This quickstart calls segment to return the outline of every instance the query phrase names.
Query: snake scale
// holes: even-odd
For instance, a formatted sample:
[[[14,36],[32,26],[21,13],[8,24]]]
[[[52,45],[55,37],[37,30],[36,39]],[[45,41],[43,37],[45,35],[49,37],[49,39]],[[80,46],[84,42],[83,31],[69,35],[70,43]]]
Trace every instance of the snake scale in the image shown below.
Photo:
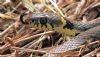
[[[82,32],[78,35],[74,37],[70,40],[67,41],[53,49],[51,49],[48,53],[43,55],[42,57],[62,57],[60,56],[55,56],[54,52],[55,53],[59,53],[57,54],[62,53],[67,52],[67,51],[76,49],[83,44],[89,39],[92,39],[94,41],[99,39],[100,40],[99,36],[100,38],[100,19],[92,20],[94,21],[89,21],[89,22],[76,25],[75,25],[69,21],[64,19],[61,19],[61,17],[57,16],[54,14],[50,15],[52,14],[49,15],[44,13],[41,14],[41,13],[36,14],[38,13],[32,15],[25,21],[24,22],[23,17],[26,15],[21,15],[20,18],[21,22],[25,24],[29,24],[29,22],[32,26],[32,27],[42,30],[53,30],[60,33],[70,36],[74,35],[77,33],[74,31],[79,30],[84,31],[86,32]],[[69,32],[71,33],[68,33]]]

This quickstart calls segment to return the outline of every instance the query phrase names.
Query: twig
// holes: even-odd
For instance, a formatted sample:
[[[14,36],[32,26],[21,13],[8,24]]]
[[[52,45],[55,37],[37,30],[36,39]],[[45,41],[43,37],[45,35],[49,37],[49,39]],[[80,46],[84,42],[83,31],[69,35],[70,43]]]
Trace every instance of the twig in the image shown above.
[[[94,57],[95,54],[96,56],[97,51],[100,50],[100,48],[98,48],[89,53],[81,57]]]
[[[41,42],[43,40],[47,38],[47,36],[43,36],[42,38],[40,37],[41,38],[34,43],[34,41],[33,41],[26,46],[25,47],[30,48],[32,48],[37,44]],[[24,52],[25,51],[21,51],[20,54],[22,55]],[[27,47],[27,46],[28,46],[29,47]],[[24,47],[23,47],[23,48],[24,48]]]
[[[91,9],[93,5],[97,4],[98,0],[95,0],[94,2],[84,9],[81,13],[81,15],[85,13],[87,10]]]
[[[10,48],[16,50],[22,51],[21,50],[25,52],[30,52],[41,53],[43,54],[47,52],[46,51],[38,50],[36,50],[25,48],[13,47]]]
[[[0,57],[7,57],[11,55],[9,54],[5,55],[0,55]]]
[[[93,8],[100,5],[100,3],[98,3],[94,5],[90,8]]]
[[[30,46],[27,48],[31,48],[35,45],[39,43],[45,39],[47,38],[47,36],[43,36],[42,38],[41,36],[39,40],[38,40]]]
[[[9,57],[20,57],[20,54],[19,56],[18,51],[15,50]]]
[[[100,40],[96,41],[93,42],[88,44],[88,46],[89,46],[96,43],[100,43]],[[80,48],[86,46],[84,45],[80,46],[78,47]]]
[[[10,12],[12,13],[23,3],[21,2]]]
[[[63,40],[62,36],[55,44],[54,46],[56,46]]]
[[[15,25],[13,24],[11,25],[5,30],[1,33],[0,34],[0,38],[2,38],[11,28]]]
[[[81,1],[78,5],[74,14],[77,15],[79,15],[81,11],[82,8],[86,2],[86,0],[81,0]]]
[[[36,37],[46,34],[53,33],[53,31],[47,31],[49,32],[45,32],[40,34],[34,35],[30,37],[28,37],[19,41],[15,41],[14,44],[15,45],[17,45],[21,43],[22,44],[26,42],[24,41],[27,41]],[[2,53],[6,50],[10,48],[11,44],[7,43],[2,47],[0,49],[1,54]]]
[[[14,43],[19,44],[23,42],[24,44],[26,40],[27,41],[37,38],[35,37],[39,37],[39,36],[51,33],[55,32],[53,31],[50,31],[46,32],[38,34],[25,38],[21,40],[16,41],[16,42]]]
[[[33,43],[37,41],[38,40],[33,40],[33,41],[29,43],[24,46],[23,47],[23,48],[27,48],[33,44]]]
[[[0,47],[0,52],[1,54],[5,51],[9,49],[10,49],[10,45],[6,44],[4,46]]]

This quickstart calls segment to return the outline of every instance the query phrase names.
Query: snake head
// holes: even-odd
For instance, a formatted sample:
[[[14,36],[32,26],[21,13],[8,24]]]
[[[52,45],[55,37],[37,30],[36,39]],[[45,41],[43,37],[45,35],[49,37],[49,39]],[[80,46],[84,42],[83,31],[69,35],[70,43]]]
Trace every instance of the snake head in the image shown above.
[[[36,25],[37,27],[41,25],[41,27],[45,26],[47,28],[51,26],[52,28],[56,27],[60,27],[58,26],[62,25],[62,21],[61,21],[60,17],[54,14],[40,13],[37,13],[29,15],[29,17],[28,18],[24,20],[24,16],[27,16],[27,14],[22,14],[20,17],[20,21],[24,24],[29,24],[30,23],[34,25],[32,26]],[[49,23],[50,26],[48,26]]]
[[[35,28],[41,30],[51,30],[67,35],[74,35],[75,34],[73,28],[74,30],[74,26],[72,22],[71,24],[71,22],[67,20],[61,19],[61,17],[56,14],[40,13],[33,13],[35,14],[28,15],[28,18],[24,18],[24,16],[27,16],[27,14],[23,14],[20,16],[20,20],[23,24],[27,24],[31,25],[31,28]],[[25,19],[25,20],[24,21],[24,19]],[[70,34],[70,32],[71,32],[71,33]]]

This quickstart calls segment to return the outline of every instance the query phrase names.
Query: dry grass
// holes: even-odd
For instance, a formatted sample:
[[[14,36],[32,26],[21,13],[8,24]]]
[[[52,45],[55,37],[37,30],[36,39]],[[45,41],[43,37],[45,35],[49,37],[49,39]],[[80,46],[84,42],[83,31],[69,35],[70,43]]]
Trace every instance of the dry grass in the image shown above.
[[[64,42],[65,42],[63,37],[59,37],[61,36],[53,31],[46,31],[38,30],[34,28],[30,28],[29,25],[25,25],[20,22],[20,16],[22,13],[26,13],[30,14],[31,13],[42,12],[46,12],[51,13],[51,10],[54,13],[56,13],[62,17],[65,17],[72,22],[77,23],[75,24],[86,23],[88,22],[96,19],[100,20],[100,0],[59,0],[55,0],[56,2],[56,3],[51,0],[50,1],[48,0],[0,0],[0,57],[40,57],[44,54],[48,52],[59,45],[60,44]],[[65,53],[61,53],[62,56],[65,57],[72,56],[70,57],[79,56],[80,54],[84,57],[92,57],[97,56],[95,57],[100,57],[100,47],[98,47],[99,48],[95,48],[89,52],[85,53],[86,52],[81,50],[81,49],[77,51],[72,51],[74,50]],[[94,44],[99,43],[99,46],[100,46],[100,38],[99,40],[94,42],[90,42],[87,44],[83,45],[78,48],[80,48],[84,49],[85,47],[92,46],[92,44]],[[100,25],[99,23],[98,27]]]

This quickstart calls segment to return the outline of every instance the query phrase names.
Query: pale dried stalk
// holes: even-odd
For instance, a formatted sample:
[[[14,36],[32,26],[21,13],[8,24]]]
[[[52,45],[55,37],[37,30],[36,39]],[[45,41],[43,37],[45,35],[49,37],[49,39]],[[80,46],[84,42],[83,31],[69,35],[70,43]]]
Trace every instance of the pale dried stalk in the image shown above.
[[[85,5],[86,1],[87,0],[81,0],[81,1],[78,5],[74,14],[77,15],[79,15],[80,14],[82,10],[84,5]]]
[[[34,46],[47,38],[47,36],[42,36],[44,37],[39,37],[41,38],[34,43],[27,48],[30,48],[34,47]]]
[[[100,57],[100,52],[97,52],[96,56],[99,57]],[[99,51],[100,51],[100,50],[99,49]]]
[[[38,40],[33,40],[33,41],[29,43],[24,46],[23,47],[23,48],[27,48],[33,44],[33,43],[37,41]]]
[[[13,47],[11,47],[11,49],[20,51],[29,52],[41,53],[44,54],[42,53],[46,53],[46,51],[40,50],[36,50],[25,48]]]
[[[5,46],[0,47],[0,52],[1,54],[6,50],[10,49],[10,45],[8,44],[3,45]]]
[[[95,6],[100,6],[100,2],[96,4],[91,7],[92,8],[97,7]]]
[[[98,48],[94,50],[87,54],[81,57],[91,57],[95,56],[98,50],[100,50],[100,48]]]
[[[62,36],[55,44],[54,46],[56,46],[63,40]]]
[[[91,45],[96,43],[100,43],[100,40],[96,41],[95,41],[91,43],[88,43],[87,46],[90,46]],[[81,45],[83,46],[80,46],[77,48],[81,48],[86,46],[86,45]]]
[[[16,43],[22,43],[24,41],[29,40],[34,38],[34,39],[39,36],[51,33],[53,33],[53,31],[50,31],[46,32],[38,34],[25,38],[21,40],[16,41]]]
[[[31,40],[29,39],[35,38],[39,36],[51,33],[53,33],[53,31],[49,31],[47,32],[46,32],[39,34],[31,36],[21,40],[17,41],[14,42],[14,45],[19,45],[17,44],[24,43],[26,41]],[[10,48],[11,44],[7,43],[2,47],[0,49],[1,54],[2,53],[6,50]]]
[[[9,57],[20,57],[20,54],[19,56],[18,51],[15,50]]]
[[[25,26],[23,26],[17,33],[15,37],[12,38],[12,40],[16,40],[20,38],[21,36],[22,38],[22,35],[25,31]]]
[[[0,38],[1,38],[6,34],[8,33],[6,32],[10,32],[9,31],[14,25],[15,24],[11,24],[10,26],[1,33],[0,34]]]
[[[77,3],[71,3],[71,4],[64,8],[62,8],[63,12],[67,15],[69,14],[67,13],[69,9],[72,9],[76,7],[77,5]]]
[[[30,42],[29,44],[21,48],[33,48],[34,46],[47,38],[47,36],[43,36],[42,39],[40,36],[40,39],[35,42],[35,41]],[[25,51],[21,51],[20,54],[22,55],[24,52]],[[52,33],[52,32],[53,31],[49,32]],[[45,31],[45,33],[46,33],[46,32]],[[43,35],[44,35],[44,34],[43,33]]]
[[[98,3],[98,0],[95,0],[94,2],[84,9],[83,10],[81,13],[81,15],[85,13],[87,10],[91,9],[92,6]]]
[[[21,2],[15,7],[14,8],[11,12],[12,13],[23,3]]]
[[[11,55],[9,54],[5,55],[0,55],[0,57],[7,57]]]

